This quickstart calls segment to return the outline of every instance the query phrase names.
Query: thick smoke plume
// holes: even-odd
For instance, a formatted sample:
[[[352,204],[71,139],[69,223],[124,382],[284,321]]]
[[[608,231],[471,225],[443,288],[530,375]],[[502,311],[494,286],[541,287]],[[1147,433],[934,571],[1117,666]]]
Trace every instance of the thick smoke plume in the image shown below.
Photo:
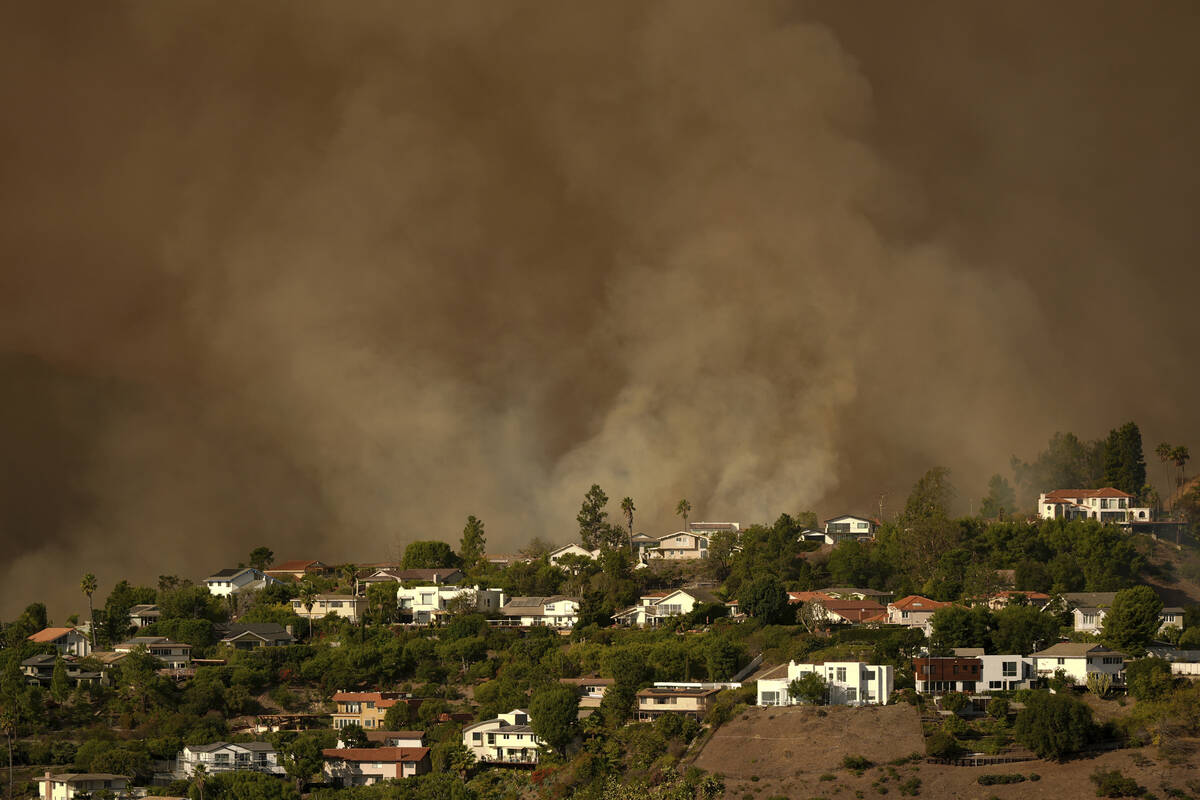
[[[0,320],[0,465],[0,613],[42,598],[59,618],[81,605],[76,576],[94,570],[102,584],[179,572],[197,579],[266,543],[282,558],[385,559],[411,538],[455,538],[469,512],[485,518],[491,550],[512,550],[534,536],[569,541],[578,504],[590,483],[638,500],[640,529],[663,531],[680,496],[691,499],[695,517],[764,521],[784,511],[876,511],[881,493],[893,512],[916,476],[935,463],[950,466],[965,497],[1060,428],[1094,437],[1132,417],[1150,442],[1198,432],[1185,408],[1194,388],[1197,169],[1197,18],[1192,4],[945,6],[686,2],[650,3],[257,3],[11,4],[0,12],[2,125]]]

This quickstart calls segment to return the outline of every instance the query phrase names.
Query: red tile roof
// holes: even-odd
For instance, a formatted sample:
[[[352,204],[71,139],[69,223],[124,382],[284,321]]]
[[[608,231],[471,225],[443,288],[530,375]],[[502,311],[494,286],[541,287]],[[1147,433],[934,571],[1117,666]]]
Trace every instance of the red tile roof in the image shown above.
[[[1069,501],[1076,498],[1131,498],[1135,496],[1111,487],[1096,489],[1062,489],[1044,493],[1046,499],[1052,502],[1058,502]]]
[[[68,627],[49,627],[27,637],[29,641],[43,643],[48,642],[52,642],[71,632],[76,629]]]
[[[429,753],[429,748],[423,747],[383,747],[381,748],[337,748],[323,749],[322,754],[325,758],[361,762],[385,762],[390,763],[417,762],[426,758]]]
[[[789,591],[787,593],[790,603],[803,603],[807,602],[818,601],[823,604],[834,599],[833,597],[822,592],[812,591]]]
[[[921,596],[911,595],[892,602],[890,606],[903,611],[933,611],[953,605],[949,602],[935,601]]]

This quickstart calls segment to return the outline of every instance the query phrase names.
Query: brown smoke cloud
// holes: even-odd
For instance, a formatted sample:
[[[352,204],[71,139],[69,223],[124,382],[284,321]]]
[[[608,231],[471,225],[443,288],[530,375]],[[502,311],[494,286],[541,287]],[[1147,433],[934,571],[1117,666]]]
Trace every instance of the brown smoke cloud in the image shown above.
[[[199,578],[265,542],[282,558],[384,559],[412,537],[456,539],[467,513],[485,518],[492,549],[512,549],[534,536],[568,541],[582,494],[592,482],[639,501],[639,528],[664,530],[678,497],[691,498],[696,517],[765,521],[783,511],[872,511],[885,491],[893,511],[917,475],[936,462],[950,466],[965,496],[1061,428],[1094,437],[1133,417],[1149,441],[1190,437],[1196,249],[1191,213],[1198,205],[1196,13],[1191,5],[956,4],[688,3],[257,3],[236,10],[210,3],[15,4],[0,11],[3,180],[0,184],[0,357],[3,484],[0,488],[0,612],[9,616],[32,599],[51,600],[59,617],[80,605],[76,576],[91,569],[103,584],[178,572]]]

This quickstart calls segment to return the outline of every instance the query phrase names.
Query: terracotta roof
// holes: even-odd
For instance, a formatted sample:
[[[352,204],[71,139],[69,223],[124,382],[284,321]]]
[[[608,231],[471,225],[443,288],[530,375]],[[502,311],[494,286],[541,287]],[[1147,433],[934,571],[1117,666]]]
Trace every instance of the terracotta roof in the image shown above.
[[[821,605],[829,612],[841,617],[851,622],[863,622],[871,618],[886,614],[886,609],[881,605],[871,600],[844,600],[832,599],[828,601],[821,601]]]
[[[892,602],[889,606],[904,611],[933,611],[953,605],[949,602],[935,601],[921,596],[911,595]]]
[[[400,763],[398,762],[416,762],[425,759],[429,753],[429,748],[423,747],[384,747],[380,748],[338,748],[322,749],[322,755],[327,759],[333,759],[347,761]]]
[[[270,566],[265,572],[302,572],[315,565],[326,566],[318,560],[291,560]]]
[[[790,602],[795,603],[802,603],[816,601],[823,603],[835,599],[831,596],[820,591],[789,591],[787,594]]]
[[[42,643],[55,641],[60,638],[75,630],[74,628],[66,627],[49,627],[27,637],[29,641]]]
[[[398,693],[392,692],[347,692],[339,691],[334,694],[332,698],[334,702],[350,702],[373,701],[378,703],[383,702],[394,702],[398,697]]]
[[[1044,493],[1046,500],[1053,502],[1069,501],[1076,498],[1131,498],[1135,496],[1111,487],[1106,487],[1098,489],[1062,489]]]
[[[419,730],[400,730],[396,731],[380,730],[364,731],[368,741],[379,742],[385,741],[390,738],[405,739],[415,739],[422,742],[424,738],[424,732]]]

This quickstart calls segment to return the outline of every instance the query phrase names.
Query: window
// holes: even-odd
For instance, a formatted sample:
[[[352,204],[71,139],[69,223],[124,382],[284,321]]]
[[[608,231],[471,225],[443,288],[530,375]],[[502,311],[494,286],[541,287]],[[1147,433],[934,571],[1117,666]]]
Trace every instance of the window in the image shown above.
[[[482,734],[479,732],[472,732],[472,739],[473,743],[482,743]]]
[[[839,682],[846,682],[846,668],[842,667],[838,667],[836,670],[836,680]]]
[[[857,701],[857,688],[846,688],[846,698],[848,702],[853,702]]]
[[[763,692],[762,697],[762,705],[779,705],[779,692]]]
[[[1004,681],[996,681],[992,680],[994,681],[989,681],[989,689],[995,690],[1004,688]]]
[[[1017,674],[1017,662],[1002,662],[1002,677],[1015,677]]]
[[[1063,658],[1057,658],[1056,661],[1059,666],[1065,665],[1065,659]]]
[[[909,617],[909,612],[907,611],[902,611],[901,614],[901,618],[907,620]]]

